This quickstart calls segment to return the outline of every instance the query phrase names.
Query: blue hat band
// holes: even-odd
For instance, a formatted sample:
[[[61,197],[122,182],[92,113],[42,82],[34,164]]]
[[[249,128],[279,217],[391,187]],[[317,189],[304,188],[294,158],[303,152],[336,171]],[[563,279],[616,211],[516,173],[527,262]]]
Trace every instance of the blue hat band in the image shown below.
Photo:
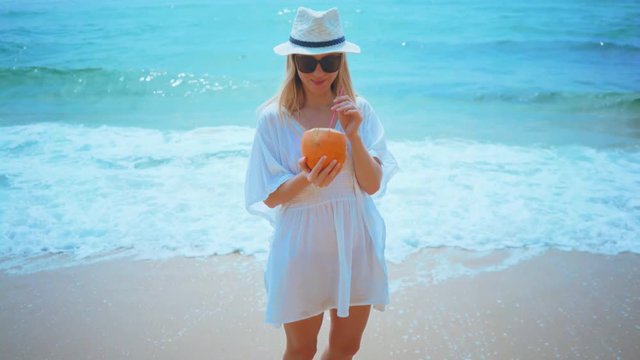
[[[333,40],[320,42],[316,42],[304,41],[296,39],[290,36],[289,41],[294,44],[300,46],[314,48],[326,47],[336,45],[345,42],[345,37],[343,36],[337,39]]]

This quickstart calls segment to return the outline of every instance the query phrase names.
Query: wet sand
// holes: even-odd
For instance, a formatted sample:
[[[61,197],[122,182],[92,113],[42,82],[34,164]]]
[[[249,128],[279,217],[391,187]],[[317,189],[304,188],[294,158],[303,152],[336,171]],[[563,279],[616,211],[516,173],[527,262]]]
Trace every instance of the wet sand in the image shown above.
[[[229,255],[200,259],[174,258],[166,261],[114,260],[24,275],[0,274],[0,348],[4,359],[279,359],[284,347],[284,331],[263,323],[264,291],[262,276],[263,263],[247,256]],[[549,251],[503,270],[487,272],[440,281],[424,281],[432,260],[438,250],[422,250],[399,265],[388,264],[392,286],[391,303],[385,312],[372,311],[358,359],[640,359],[640,255],[624,254],[609,256],[575,252]],[[327,313],[319,340],[319,353],[326,346],[329,321]],[[498,261],[502,254],[496,251],[491,257],[466,263]],[[468,259],[463,250],[446,250],[458,254],[460,259]]]

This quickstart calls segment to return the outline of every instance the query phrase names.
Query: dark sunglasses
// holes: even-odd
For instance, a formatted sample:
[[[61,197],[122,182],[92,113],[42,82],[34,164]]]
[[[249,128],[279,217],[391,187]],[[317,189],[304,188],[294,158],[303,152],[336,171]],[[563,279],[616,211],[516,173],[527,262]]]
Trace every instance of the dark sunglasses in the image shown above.
[[[314,72],[318,63],[320,63],[322,70],[326,73],[332,73],[337,72],[339,68],[341,63],[342,57],[341,55],[329,55],[324,57],[319,60],[315,59],[313,56],[299,55],[295,55],[294,60],[296,64],[298,70],[303,73],[310,73]]]

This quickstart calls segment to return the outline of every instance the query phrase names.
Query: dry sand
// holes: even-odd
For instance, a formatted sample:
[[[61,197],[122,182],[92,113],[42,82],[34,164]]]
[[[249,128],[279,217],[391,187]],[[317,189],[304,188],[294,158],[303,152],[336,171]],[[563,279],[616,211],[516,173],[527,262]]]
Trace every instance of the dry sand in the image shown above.
[[[263,263],[247,256],[231,255],[201,259],[175,258],[163,261],[114,260],[24,275],[0,274],[0,358],[7,359],[280,359],[284,344],[284,331],[263,323],[264,293],[262,278]],[[550,251],[503,270],[456,278],[436,283],[422,280],[436,252],[441,250],[423,250],[399,265],[389,264],[390,278],[395,285],[390,305],[385,312],[373,311],[357,359],[640,359],[640,256],[633,254],[610,256],[573,252]],[[326,314],[319,341],[319,353],[326,346],[329,318]],[[464,259],[463,250],[445,250],[458,253]],[[495,252],[492,258],[499,259],[502,253]]]

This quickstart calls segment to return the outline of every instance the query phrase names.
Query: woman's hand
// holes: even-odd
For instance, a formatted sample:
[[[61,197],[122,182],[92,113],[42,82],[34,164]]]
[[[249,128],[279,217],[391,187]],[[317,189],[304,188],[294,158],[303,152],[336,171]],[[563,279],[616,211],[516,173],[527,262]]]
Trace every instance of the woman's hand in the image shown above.
[[[346,95],[335,97],[334,104],[331,109],[337,112],[340,123],[345,132],[345,134],[350,141],[358,136],[358,129],[363,120],[362,115],[355,103],[350,97]]]
[[[332,160],[323,170],[324,163],[328,160],[326,156],[321,157],[312,170],[306,165],[306,157],[303,156],[298,162],[299,166],[306,174],[308,181],[318,187],[322,188],[328,186],[335,178],[342,168],[342,165],[335,160]]]

